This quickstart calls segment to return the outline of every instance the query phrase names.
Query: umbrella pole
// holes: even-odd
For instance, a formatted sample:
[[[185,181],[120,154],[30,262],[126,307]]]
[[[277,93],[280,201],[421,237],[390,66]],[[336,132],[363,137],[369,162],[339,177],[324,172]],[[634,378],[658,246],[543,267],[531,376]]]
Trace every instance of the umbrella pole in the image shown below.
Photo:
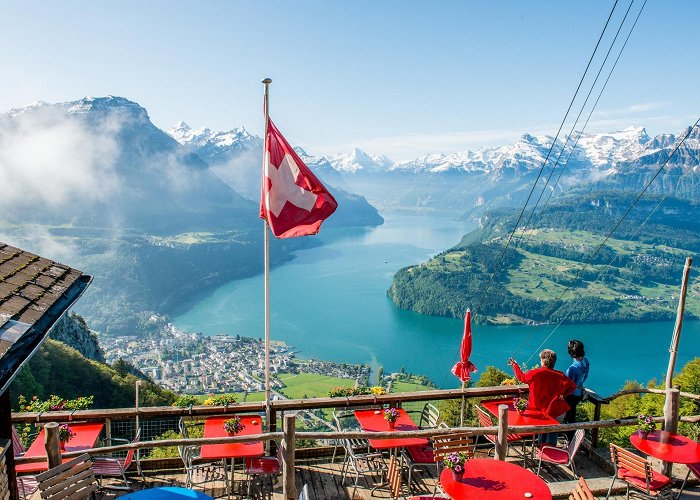
[[[464,420],[465,400],[464,390],[465,388],[465,381],[462,381],[462,396],[461,400],[460,421],[460,427],[464,427]]]

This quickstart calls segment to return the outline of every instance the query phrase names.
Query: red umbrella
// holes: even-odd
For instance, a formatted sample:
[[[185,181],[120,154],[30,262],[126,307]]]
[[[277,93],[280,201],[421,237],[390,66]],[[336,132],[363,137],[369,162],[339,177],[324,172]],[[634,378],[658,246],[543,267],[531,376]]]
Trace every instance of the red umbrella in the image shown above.
[[[460,355],[461,359],[456,363],[452,369],[452,373],[460,379],[463,383],[471,379],[469,374],[477,371],[477,367],[468,360],[472,350],[471,317],[470,309],[466,311],[464,323],[464,332],[460,350]]]

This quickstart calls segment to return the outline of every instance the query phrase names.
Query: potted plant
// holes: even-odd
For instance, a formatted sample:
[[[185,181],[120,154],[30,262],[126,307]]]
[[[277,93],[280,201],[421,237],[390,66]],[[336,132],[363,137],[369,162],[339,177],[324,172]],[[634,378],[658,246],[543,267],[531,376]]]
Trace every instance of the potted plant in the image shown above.
[[[232,436],[242,431],[246,427],[242,423],[240,417],[234,417],[227,420],[223,423],[223,428],[228,434]]]
[[[639,414],[637,417],[638,426],[637,427],[637,431],[641,438],[647,438],[648,434],[654,432],[656,426],[653,420],[653,416],[644,414]]]
[[[452,470],[453,477],[455,481],[460,481],[464,473],[464,465],[469,458],[468,454],[465,452],[450,452],[443,460],[443,466],[448,469]]]
[[[384,418],[387,422],[390,429],[394,429],[395,423],[398,418],[400,414],[398,409],[394,407],[384,409]]]
[[[521,413],[524,412],[527,408],[528,400],[522,397],[515,397],[513,400],[513,403],[515,410]]]
[[[59,427],[59,442],[61,451],[65,451],[65,444],[69,441],[75,436],[75,432],[66,424],[61,424]]]

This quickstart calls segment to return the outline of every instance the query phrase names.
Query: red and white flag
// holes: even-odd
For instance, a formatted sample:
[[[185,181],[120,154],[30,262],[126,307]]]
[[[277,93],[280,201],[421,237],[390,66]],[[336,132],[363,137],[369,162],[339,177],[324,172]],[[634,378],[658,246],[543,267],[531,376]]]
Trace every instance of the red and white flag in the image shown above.
[[[337,202],[320,181],[303,162],[272,122],[269,121],[266,140],[267,156],[263,169],[260,218],[267,220],[273,234],[278,238],[286,238],[317,234],[323,221],[331,215],[337,207]]]

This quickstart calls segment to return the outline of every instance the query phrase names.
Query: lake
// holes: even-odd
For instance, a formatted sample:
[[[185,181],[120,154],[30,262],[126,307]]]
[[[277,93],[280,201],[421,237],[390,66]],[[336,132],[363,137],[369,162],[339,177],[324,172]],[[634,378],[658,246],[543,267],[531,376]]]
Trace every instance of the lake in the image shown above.
[[[323,242],[322,246],[297,252],[295,259],[270,271],[271,339],[284,341],[297,349],[299,357],[321,359],[338,362],[370,364],[374,370],[381,366],[387,374],[400,370],[427,375],[439,386],[445,388],[457,387],[460,383],[449,371],[457,359],[463,330],[463,320],[426,316],[396,308],[386,295],[394,273],[402,267],[422,262],[457,243],[474,225],[448,217],[389,213],[383,226],[371,229],[347,229],[323,228],[317,238]],[[666,374],[673,322],[644,323],[543,326],[491,326],[473,325],[473,353],[471,359],[482,371],[489,364],[511,373],[505,361],[511,356],[530,365],[538,362],[537,353],[544,347],[552,349],[560,356],[556,368],[563,370],[571,363],[565,348],[569,339],[576,338],[584,342],[591,369],[587,386],[605,396],[619,389],[626,380],[648,381],[654,378],[661,380]],[[234,281],[198,298],[189,310],[172,319],[177,328],[211,335],[222,333],[259,338],[264,337],[263,275]],[[700,338],[700,321],[685,321],[675,370],[696,356]],[[682,269],[678,269],[679,289]]]

